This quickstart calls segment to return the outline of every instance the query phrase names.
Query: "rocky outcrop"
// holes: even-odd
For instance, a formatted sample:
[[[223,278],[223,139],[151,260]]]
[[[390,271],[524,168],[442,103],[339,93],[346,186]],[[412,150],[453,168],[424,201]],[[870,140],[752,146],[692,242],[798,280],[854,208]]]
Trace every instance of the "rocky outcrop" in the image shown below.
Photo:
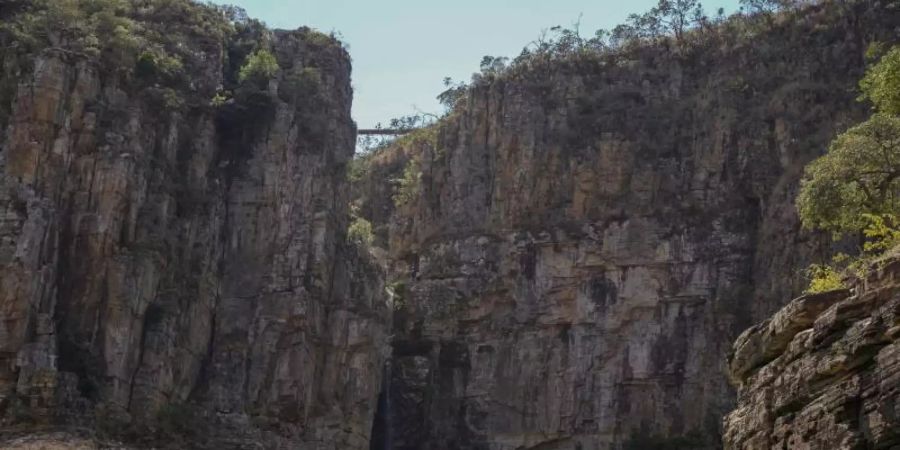
[[[466,102],[433,129],[434,136],[409,137],[371,157],[370,173],[385,181],[403,177],[403,166],[415,163],[419,178],[363,200],[360,210],[376,223],[390,217],[389,247],[396,300],[393,347],[374,449],[494,449],[717,448],[722,415],[734,404],[723,361],[730,342],[755,319],[769,315],[803,283],[799,269],[830,244],[800,231],[792,203],[803,166],[821,152],[835,133],[863,115],[852,91],[863,70],[866,45],[891,33],[899,18],[894,8],[858,4],[848,7],[827,3],[773,24],[750,40],[729,25],[687,51],[661,45],[627,49],[608,57],[564,59],[514,70],[470,89]],[[378,195],[414,186],[413,196],[401,191],[398,208]],[[784,324],[769,339],[780,340],[797,325]]]
[[[355,127],[351,119],[350,62],[339,43],[305,28],[294,32],[276,32],[269,38],[282,71],[255,97],[254,111],[234,100],[214,107],[208,105],[226,70],[223,43],[189,42],[191,53],[204,63],[193,75],[186,106],[175,108],[159,102],[157,88],[136,89],[124,79],[103,70],[88,57],[54,48],[29,57],[31,69],[5,74],[0,86],[15,85],[13,106],[5,109],[0,155],[0,416],[8,432],[73,426],[127,433],[148,445],[226,448],[366,449],[381,376],[389,323],[381,272],[365,254],[346,244],[348,189],[345,166],[354,151]],[[316,75],[316,90],[285,90],[295,73]]]
[[[729,358],[729,372],[739,390],[737,409],[725,417],[725,449],[820,449],[893,448],[900,444],[900,417],[895,409],[900,397],[900,263],[896,259],[885,263],[864,280],[859,281],[852,291],[839,291],[801,297],[789,304],[770,319],[745,331],[738,339]]]

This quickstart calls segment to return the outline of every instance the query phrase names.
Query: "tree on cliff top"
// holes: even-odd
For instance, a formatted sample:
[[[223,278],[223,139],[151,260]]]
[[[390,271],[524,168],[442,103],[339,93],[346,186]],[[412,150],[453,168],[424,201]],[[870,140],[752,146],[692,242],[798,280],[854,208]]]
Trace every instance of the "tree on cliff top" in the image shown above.
[[[900,211],[900,118],[879,112],[865,122],[850,129],[836,138],[832,143],[827,154],[808,165],[797,204],[804,226],[841,233],[861,231],[871,222],[866,215],[892,215]]]
[[[876,64],[868,69],[860,84],[863,99],[871,100],[877,111],[871,118],[839,135],[831,144],[827,153],[807,166],[797,201],[797,207],[804,228],[830,231],[837,237],[849,234],[863,236],[862,258],[855,260],[842,257],[835,263],[848,267],[865,268],[871,260],[900,244],[900,114],[900,46],[890,51]],[[813,266],[811,270],[812,285],[810,291],[839,287],[834,267]]]

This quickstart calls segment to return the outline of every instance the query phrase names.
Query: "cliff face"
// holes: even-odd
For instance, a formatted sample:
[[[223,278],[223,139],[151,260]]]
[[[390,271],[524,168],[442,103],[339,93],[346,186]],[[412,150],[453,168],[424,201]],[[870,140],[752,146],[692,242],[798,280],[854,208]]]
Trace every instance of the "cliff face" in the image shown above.
[[[17,430],[74,425],[156,437],[166,444],[180,446],[178,439],[193,439],[189,447],[366,449],[380,381],[389,322],[380,270],[363,254],[345,243],[349,195],[344,169],[354,150],[355,127],[351,119],[350,59],[338,43],[308,30],[272,34],[272,48],[282,70],[261,94],[266,106],[252,115],[233,101],[214,108],[206,104],[222,83],[226,53],[221,43],[191,42],[189,50],[205,63],[192,75],[191,90],[205,101],[176,108],[161,107],[152,87],[138,91],[115,74],[103,71],[89,58],[56,48],[29,56],[31,69],[5,70],[0,86],[12,86],[14,102],[0,125],[0,391],[3,424]],[[290,73],[316,71],[319,82],[315,97],[283,94]]]
[[[739,390],[737,408],[725,418],[725,449],[754,449],[893,448],[900,443],[900,418],[895,407],[900,399],[900,268],[900,262],[894,259],[857,284],[852,291],[840,291],[798,298],[767,320],[743,333],[736,341],[729,359],[729,372]]]
[[[383,189],[368,189],[359,211],[383,227],[387,218],[396,303],[393,348],[373,449],[596,449],[666,445],[682,448],[718,447],[721,417],[732,405],[733,393],[726,380],[723,358],[736,333],[774,310],[800,288],[801,268],[828,245],[801,232],[792,204],[802,167],[825,148],[831,137],[863,114],[853,94],[868,43],[889,34],[900,18],[893,8],[829,5],[813,8],[750,39],[724,34],[708,46],[684,53],[661,46],[633,50],[622,60],[576,60],[510,74],[471,89],[465,104],[436,126],[433,136],[410,138],[371,157],[367,184],[398,177],[410,159],[422,172],[411,199],[394,210]]]

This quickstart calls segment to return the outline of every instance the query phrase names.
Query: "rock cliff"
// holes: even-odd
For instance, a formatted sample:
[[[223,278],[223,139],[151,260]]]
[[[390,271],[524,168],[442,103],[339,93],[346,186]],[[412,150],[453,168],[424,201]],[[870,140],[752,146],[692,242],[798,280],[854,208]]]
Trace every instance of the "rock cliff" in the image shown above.
[[[190,40],[179,51],[192,55],[191,79],[178,106],[172,106],[171,92],[106,70],[97,58],[54,46],[26,55],[5,54],[1,85],[10,104],[0,105],[0,325],[0,405],[5,434],[76,427],[147,445],[199,448],[367,449],[384,360],[389,319],[381,271],[364,252],[346,244],[348,190],[345,165],[354,152],[355,126],[351,119],[350,59],[339,43],[312,30],[265,33],[281,69],[267,85],[247,98],[209,105],[229,70],[227,41]],[[286,89],[296,73],[316,75],[315,91]],[[169,30],[186,18],[176,13]]]
[[[19,449],[120,447],[423,450],[580,450],[720,447],[743,448],[895,445],[896,262],[851,291],[801,298],[740,337],[726,365],[724,356],[740,331],[780,309],[804,283],[799,269],[830,249],[830,239],[801,231],[792,203],[802,168],[841,130],[866,114],[854,91],[871,41],[896,41],[900,11],[895,2],[823,2],[790,14],[728,20],[675,38],[524,65],[482,78],[445,119],[372,154],[351,187],[346,177],[354,145],[349,56],[337,41],[309,29],[272,32],[229,11],[182,0],[134,3],[89,22],[97,29],[56,27],[43,44],[9,23],[30,6],[78,3],[9,0],[0,9],[0,446]],[[347,243],[351,200],[356,213],[375,225],[372,253]],[[94,33],[129,27],[138,40],[100,41]],[[136,46],[144,50],[126,65],[116,64]],[[261,66],[244,72],[253,54]]]
[[[513,71],[472,86],[464,103],[433,128],[404,139],[370,157],[358,191],[359,213],[375,223],[376,240],[388,248],[395,297],[394,338],[372,447],[378,449],[493,449],[719,448],[721,416],[732,408],[734,395],[725,375],[724,356],[737,333],[774,311],[797,292],[803,280],[799,270],[830,244],[801,231],[792,204],[803,165],[822,152],[835,133],[862,117],[863,108],[855,102],[854,87],[863,70],[867,43],[892,36],[900,14],[892,5],[825,3],[771,24],[752,39],[724,25],[715,36],[687,51],[663,44],[624,50],[607,58],[575,58]],[[419,176],[389,185],[386,180],[403,179],[406,166]]]
[[[900,394],[900,262],[894,258],[856,285],[854,289],[799,297],[769,319],[749,329],[738,338],[729,357],[729,373],[739,390],[737,408],[725,418],[725,449],[758,449],[893,448],[900,444],[900,420],[896,408]]]

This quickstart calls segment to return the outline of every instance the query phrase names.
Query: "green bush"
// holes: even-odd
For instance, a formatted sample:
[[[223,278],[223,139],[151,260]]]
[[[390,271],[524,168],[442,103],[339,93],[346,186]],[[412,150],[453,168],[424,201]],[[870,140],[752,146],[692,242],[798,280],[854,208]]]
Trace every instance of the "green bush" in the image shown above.
[[[165,84],[177,84],[184,79],[186,75],[183,62],[178,57],[170,55],[162,51],[155,51],[145,50],[138,56],[135,68],[135,75],[139,77],[150,81],[161,82]]]
[[[283,80],[279,85],[279,97],[284,101],[305,108],[311,115],[311,119],[319,118],[320,114],[323,97],[322,77],[321,72],[318,68],[310,67],[305,67],[299,70],[294,70],[286,74]]]
[[[314,29],[306,27],[300,29],[303,35],[303,38],[307,44],[317,47],[321,47],[325,48],[333,46],[343,46],[344,44],[340,39],[340,34],[336,35],[333,31],[331,34],[326,34]]]
[[[370,247],[374,241],[374,236],[371,222],[363,218],[355,217],[348,229],[348,240],[353,243],[366,248]]]
[[[228,101],[231,98],[229,93],[223,92],[217,92],[215,96],[210,100],[210,106],[217,108],[224,106]]]
[[[391,307],[395,310],[402,310],[406,305],[408,291],[406,282],[402,280],[395,280],[388,283],[385,289],[390,299]]]
[[[224,50],[226,61],[232,61],[232,48],[252,42],[248,50],[234,59],[236,66],[243,62],[252,49],[261,42],[266,28],[261,22],[250,20],[242,9],[188,0],[32,0],[13,2],[12,6],[0,6],[0,48],[4,62],[14,60],[33,61],[35,53],[51,48],[85,58],[97,65],[105,77],[115,76],[121,85],[147,89],[150,96],[159,98],[169,104],[199,104],[213,95],[217,87],[214,83],[189,84],[187,75],[200,72]],[[230,65],[226,68],[226,88],[235,89],[238,67]],[[163,92],[162,88],[174,88],[182,102]],[[209,81],[203,78],[194,81]]]
[[[128,15],[131,9],[131,3],[125,0],[36,0],[21,12],[0,25],[0,32],[10,35],[17,44],[26,47],[27,51],[35,51],[48,47],[54,47],[96,58],[102,55],[113,65],[131,66],[125,62],[134,56],[141,43],[137,33],[138,25]]]
[[[247,60],[240,69],[238,78],[241,83],[250,82],[263,86],[279,72],[280,68],[276,58],[269,50],[259,50],[249,56]]]
[[[810,294],[825,292],[846,288],[841,275],[836,268],[828,265],[813,264],[808,268],[806,273],[809,280],[809,287],[803,292]]]
[[[393,180],[396,185],[396,189],[393,198],[394,204],[398,207],[409,203],[417,198],[420,187],[420,181],[421,175],[420,164],[418,160],[414,158],[407,163],[404,169],[402,177],[397,179]]]

